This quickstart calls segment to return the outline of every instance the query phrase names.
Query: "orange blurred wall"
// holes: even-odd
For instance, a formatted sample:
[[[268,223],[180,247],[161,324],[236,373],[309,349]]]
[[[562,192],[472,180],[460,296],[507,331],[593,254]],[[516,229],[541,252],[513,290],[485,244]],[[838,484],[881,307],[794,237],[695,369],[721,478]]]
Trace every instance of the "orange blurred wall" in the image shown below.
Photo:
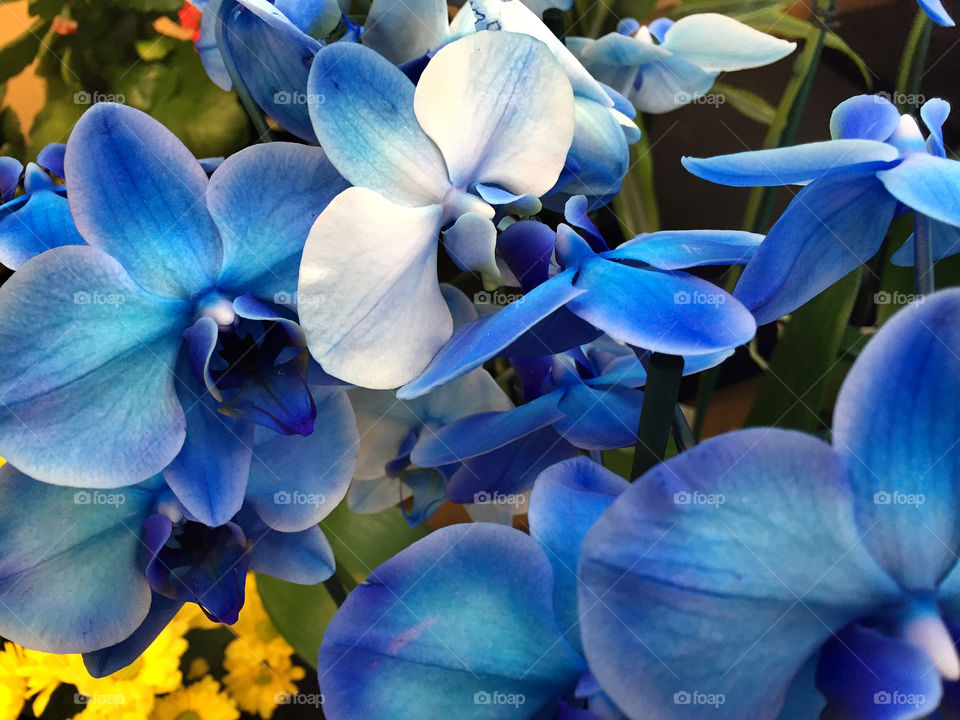
[[[29,128],[33,119],[43,105],[45,93],[43,81],[35,76],[35,62],[19,75],[8,82],[7,89],[6,102],[12,106],[20,119],[22,128]],[[4,45],[22,34],[30,25],[30,19],[27,10],[27,0],[0,4],[0,45]]]

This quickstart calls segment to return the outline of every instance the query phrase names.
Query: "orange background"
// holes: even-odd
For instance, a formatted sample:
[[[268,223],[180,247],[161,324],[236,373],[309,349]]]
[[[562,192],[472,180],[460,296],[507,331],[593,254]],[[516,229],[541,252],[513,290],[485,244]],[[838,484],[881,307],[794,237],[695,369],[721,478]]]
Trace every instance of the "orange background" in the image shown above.
[[[18,76],[9,81],[7,87],[7,101],[13,108],[20,119],[22,128],[29,128],[34,117],[44,104],[45,88],[42,80],[35,75],[35,62]],[[0,4],[0,45],[5,44],[22,34],[30,25],[26,0]]]

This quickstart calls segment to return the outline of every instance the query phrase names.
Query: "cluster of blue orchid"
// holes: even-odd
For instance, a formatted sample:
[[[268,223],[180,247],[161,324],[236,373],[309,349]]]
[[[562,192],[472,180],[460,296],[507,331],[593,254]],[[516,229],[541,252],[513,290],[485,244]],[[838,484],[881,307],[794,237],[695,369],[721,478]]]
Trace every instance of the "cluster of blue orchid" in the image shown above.
[[[179,139],[149,115],[121,104],[96,103],[78,120],[66,143],[46,146],[33,164],[0,157],[0,261],[13,272],[0,291],[0,635],[25,646],[52,653],[82,653],[91,675],[105,676],[135,662],[185,603],[196,603],[215,622],[236,622],[249,569],[303,586],[334,579],[337,559],[319,524],[342,502],[357,514],[400,508],[411,525],[426,523],[445,502],[462,504],[473,520],[434,531],[374,570],[346,599],[326,630],[318,667],[327,718],[553,718],[560,720],[643,718],[948,718],[960,713],[960,483],[960,416],[950,399],[960,392],[960,290],[933,291],[933,262],[960,252],[960,162],[950,158],[941,133],[950,105],[932,98],[919,111],[928,134],[881,96],[857,95],[836,107],[824,142],[682,161],[688,171],[711,182],[740,187],[802,186],[766,235],[726,229],[651,232],[611,247],[590,214],[618,196],[640,136],[636,113],[667,113],[707,93],[721,73],[766,65],[788,56],[796,46],[723,15],[704,13],[642,25],[628,18],[600,39],[558,38],[541,17],[560,4],[541,0],[470,0],[454,15],[440,0],[374,0],[362,26],[331,0],[208,0],[196,46],[212,82],[236,91],[276,141],[258,143],[227,158],[195,158]],[[923,297],[882,326],[849,370],[836,402],[831,440],[773,428],[734,431],[685,449],[629,482],[601,465],[602,452],[637,444],[652,357],[676,355],[686,376],[717,367],[762,326],[788,315],[878,254],[894,218],[913,212],[914,233],[891,260],[915,268]],[[697,274],[700,268],[745,266],[731,292]],[[953,25],[936,0],[920,4],[935,23]],[[464,276],[487,289],[473,298],[462,292]],[[530,534],[511,526],[528,513]]]

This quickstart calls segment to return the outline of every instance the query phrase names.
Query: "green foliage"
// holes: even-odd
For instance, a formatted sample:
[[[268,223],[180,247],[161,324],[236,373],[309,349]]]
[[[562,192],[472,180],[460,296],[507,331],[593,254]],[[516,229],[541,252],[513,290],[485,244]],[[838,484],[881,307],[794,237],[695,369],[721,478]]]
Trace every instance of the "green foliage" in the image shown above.
[[[33,61],[40,49],[43,39],[43,35],[48,31],[50,23],[41,19],[36,21],[19,36],[9,43],[0,48],[0,83],[5,82],[20,73]]]

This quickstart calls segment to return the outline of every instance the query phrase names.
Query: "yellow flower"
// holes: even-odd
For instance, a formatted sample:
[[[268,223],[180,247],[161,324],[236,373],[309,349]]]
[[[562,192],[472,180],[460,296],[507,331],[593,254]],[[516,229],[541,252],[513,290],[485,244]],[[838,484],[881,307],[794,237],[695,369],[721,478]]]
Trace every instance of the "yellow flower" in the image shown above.
[[[233,700],[221,691],[220,685],[211,677],[207,676],[198,682],[178,690],[157,700],[150,720],[238,720],[239,712]]]
[[[211,669],[209,662],[205,658],[197,657],[192,660],[187,673],[187,679],[191,681],[199,680],[210,673]]]
[[[18,671],[21,659],[16,646],[7,642],[0,650],[0,720],[15,720],[19,717],[27,696],[26,680]]]
[[[278,704],[297,692],[296,682],[306,677],[304,669],[293,664],[288,644],[279,637],[263,646],[264,653],[256,653],[239,638],[228,644],[225,650],[224,667],[227,671],[223,681],[230,694],[244,712],[257,714],[267,720],[271,718]]]
[[[278,652],[282,647],[288,655],[293,653],[293,649],[280,634],[271,621],[264,607],[256,586],[255,574],[251,572],[247,574],[245,594],[245,603],[240,613],[238,620],[232,627],[239,640],[255,655],[265,658],[270,648],[274,652]]]

